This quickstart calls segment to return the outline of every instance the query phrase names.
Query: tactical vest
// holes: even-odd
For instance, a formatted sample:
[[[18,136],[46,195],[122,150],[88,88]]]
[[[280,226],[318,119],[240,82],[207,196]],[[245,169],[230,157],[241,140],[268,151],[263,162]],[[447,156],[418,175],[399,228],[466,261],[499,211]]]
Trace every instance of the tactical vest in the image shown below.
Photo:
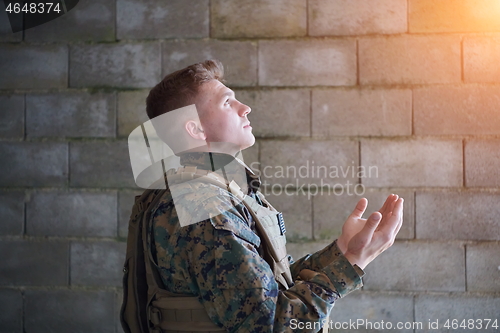
[[[123,281],[124,297],[120,316],[122,325],[126,333],[163,333],[186,332],[220,332],[226,330],[217,326],[211,321],[202,304],[198,301],[198,297],[189,297],[169,292],[163,288],[163,284],[148,244],[148,227],[151,222],[151,216],[157,209],[165,190],[146,190],[141,197],[137,195],[130,221]],[[260,205],[255,199],[243,193],[240,187],[232,180],[228,185],[224,178],[213,172],[189,166],[169,170],[166,175],[170,185],[185,181],[194,180],[211,183],[228,191],[246,206],[254,220],[260,237],[263,243],[265,258],[272,270],[275,278],[282,288],[287,289],[293,285],[286,248],[285,228],[282,215],[269,203],[261,193],[257,191],[256,195],[264,205]]]

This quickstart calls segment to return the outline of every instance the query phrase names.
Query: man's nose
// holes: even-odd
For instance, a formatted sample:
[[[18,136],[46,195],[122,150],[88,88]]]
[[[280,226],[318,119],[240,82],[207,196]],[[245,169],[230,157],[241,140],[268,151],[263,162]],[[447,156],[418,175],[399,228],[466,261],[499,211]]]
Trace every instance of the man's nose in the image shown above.
[[[251,108],[248,105],[241,103],[241,111],[240,111],[242,115],[243,116],[244,116],[250,113],[251,112]]]

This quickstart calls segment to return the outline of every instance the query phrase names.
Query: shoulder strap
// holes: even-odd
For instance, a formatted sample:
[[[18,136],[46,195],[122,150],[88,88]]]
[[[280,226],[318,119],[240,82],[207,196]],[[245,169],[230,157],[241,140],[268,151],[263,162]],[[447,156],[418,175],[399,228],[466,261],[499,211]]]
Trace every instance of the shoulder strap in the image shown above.
[[[152,214],[155,212],[158,205],[166,191],[167,190],[161,190],[149,203],[149,205],[145,208],[147,209],[143,217],[142,224],[142,230],[141,234],[145,265],[146,281],[148,286],[147,299],[148,306],[152,301],[155,295],[161,291],[162,289],[164,293],[169,293],[168,291],[164,290],[162,281],[157,269],[156,264],[152,255],[150,246],[151,234],[149,233],[150,223],[152,223]],[[154,232],[152,224],[151,226],[151,232]]]

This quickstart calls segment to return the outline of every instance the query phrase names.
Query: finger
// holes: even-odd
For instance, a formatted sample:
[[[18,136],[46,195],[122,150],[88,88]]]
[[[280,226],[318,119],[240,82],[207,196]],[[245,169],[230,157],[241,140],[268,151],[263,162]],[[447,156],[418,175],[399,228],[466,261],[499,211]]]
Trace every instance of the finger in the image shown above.
[[[363,228],[357,235],[363,243],[363,244],[367,244],[370,243],[374,233],[378,226],[381,220],[382,216],[379,212],[375,212],[370,215],[370,216],[365,224]]]
[[[392,196],[392,194],[390,194],[386,199],[384,203],[380,209],[379,210],[380,213],[384,214],[385,211],[387,206],[388,202]]]
[[[365,211],[367,207],[368,202],[366,198],[363,198],[359,200],[354,210],[351,214],[351,217],[360,218],[361,218]]]
[[[386,215],[389,211],[387,211],[387,210],[390,205],[390,204],[394,199],[394,194],[390,194],[387,198],[383,205],[379,211],[382,215]]]
[[[404,200],[403,198],[399,198],[395,203],[394,208],[391,213],[389,217],[385,220],[383,225],[379,228],[382,232],[390,235],[394,235],[395,231],[397,234],[398,226],[400,229],[402,222],[403,206]]]
[[[399,198],[399,196],[395,194],[394,193],[393,200],[390,204],[389,207],[389,212],[393,212],[394,210],[395,205]]]
[[[394,233],[394,236],[396,236],[399,232],[401,228],[404,221],[403,220],[403,215],[402,213],[400,217],[399,215],[399,219],[398,224]]]
[[[399,232],[402,226],[403,222],[403,218],[401,217],[398,225],[395,231],[395,235],[397,235]]]
[[[387,219],[392,218],[390,217],[394,214],[393,213],[394,206],[398,199],[399,198],[398,195],[392,194],[392,200],[387,203],[386,209],[383,215],[382,222],[382,224],[385,224]]]
[[[401,211],[397,213],[399,217],[399,222],[397,227],[396,232],[395,234],[399,233],[400,230],[402,226],[403,222],[403,214],[404,204],[404,200],[405,199],[401,198],[402,202],[401,209]]]

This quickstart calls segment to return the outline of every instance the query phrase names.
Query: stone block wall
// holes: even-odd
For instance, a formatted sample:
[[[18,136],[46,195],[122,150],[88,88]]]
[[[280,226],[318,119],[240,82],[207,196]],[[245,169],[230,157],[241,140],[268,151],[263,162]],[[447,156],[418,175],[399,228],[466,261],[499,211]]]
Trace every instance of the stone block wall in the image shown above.
[[[117,318],[121,299],[121,267],[124,257],[127,224],[133,197],[141,192],[134,182],[127,150],[127,135],[145,120],[145,99],[150,88],[168,73],[198,61],[216,57],[224,63],[228,85],[236,91],[237,98],[252,107],[250,118],[258,142],[244,153],[245,160],[260,173],[270,200],[286,214],[289,253],[296,257],[320,249],[338,236],[343,222],[361,196],[369,198],[369,213],[379,208],[390,192],[405,197],[405,220],[394,246],[368,266],[364,289],[339,301],[332,313],[333,323],[361,319],[373,322],[423,322],[423,327],[390,331],[413,332],[448,331],[442,327],[447,319],[500,319],[500,1],[494,0],[163,0],[90,0],[81,2],[63,17],[23,32],[11,33],[3,2],[0,6],[0,249],[0,332],[122,332]],[[385,331],[360,327],[338,331],[361,332]],[[428,322],[439,320],[440,330],[430,330]]]

